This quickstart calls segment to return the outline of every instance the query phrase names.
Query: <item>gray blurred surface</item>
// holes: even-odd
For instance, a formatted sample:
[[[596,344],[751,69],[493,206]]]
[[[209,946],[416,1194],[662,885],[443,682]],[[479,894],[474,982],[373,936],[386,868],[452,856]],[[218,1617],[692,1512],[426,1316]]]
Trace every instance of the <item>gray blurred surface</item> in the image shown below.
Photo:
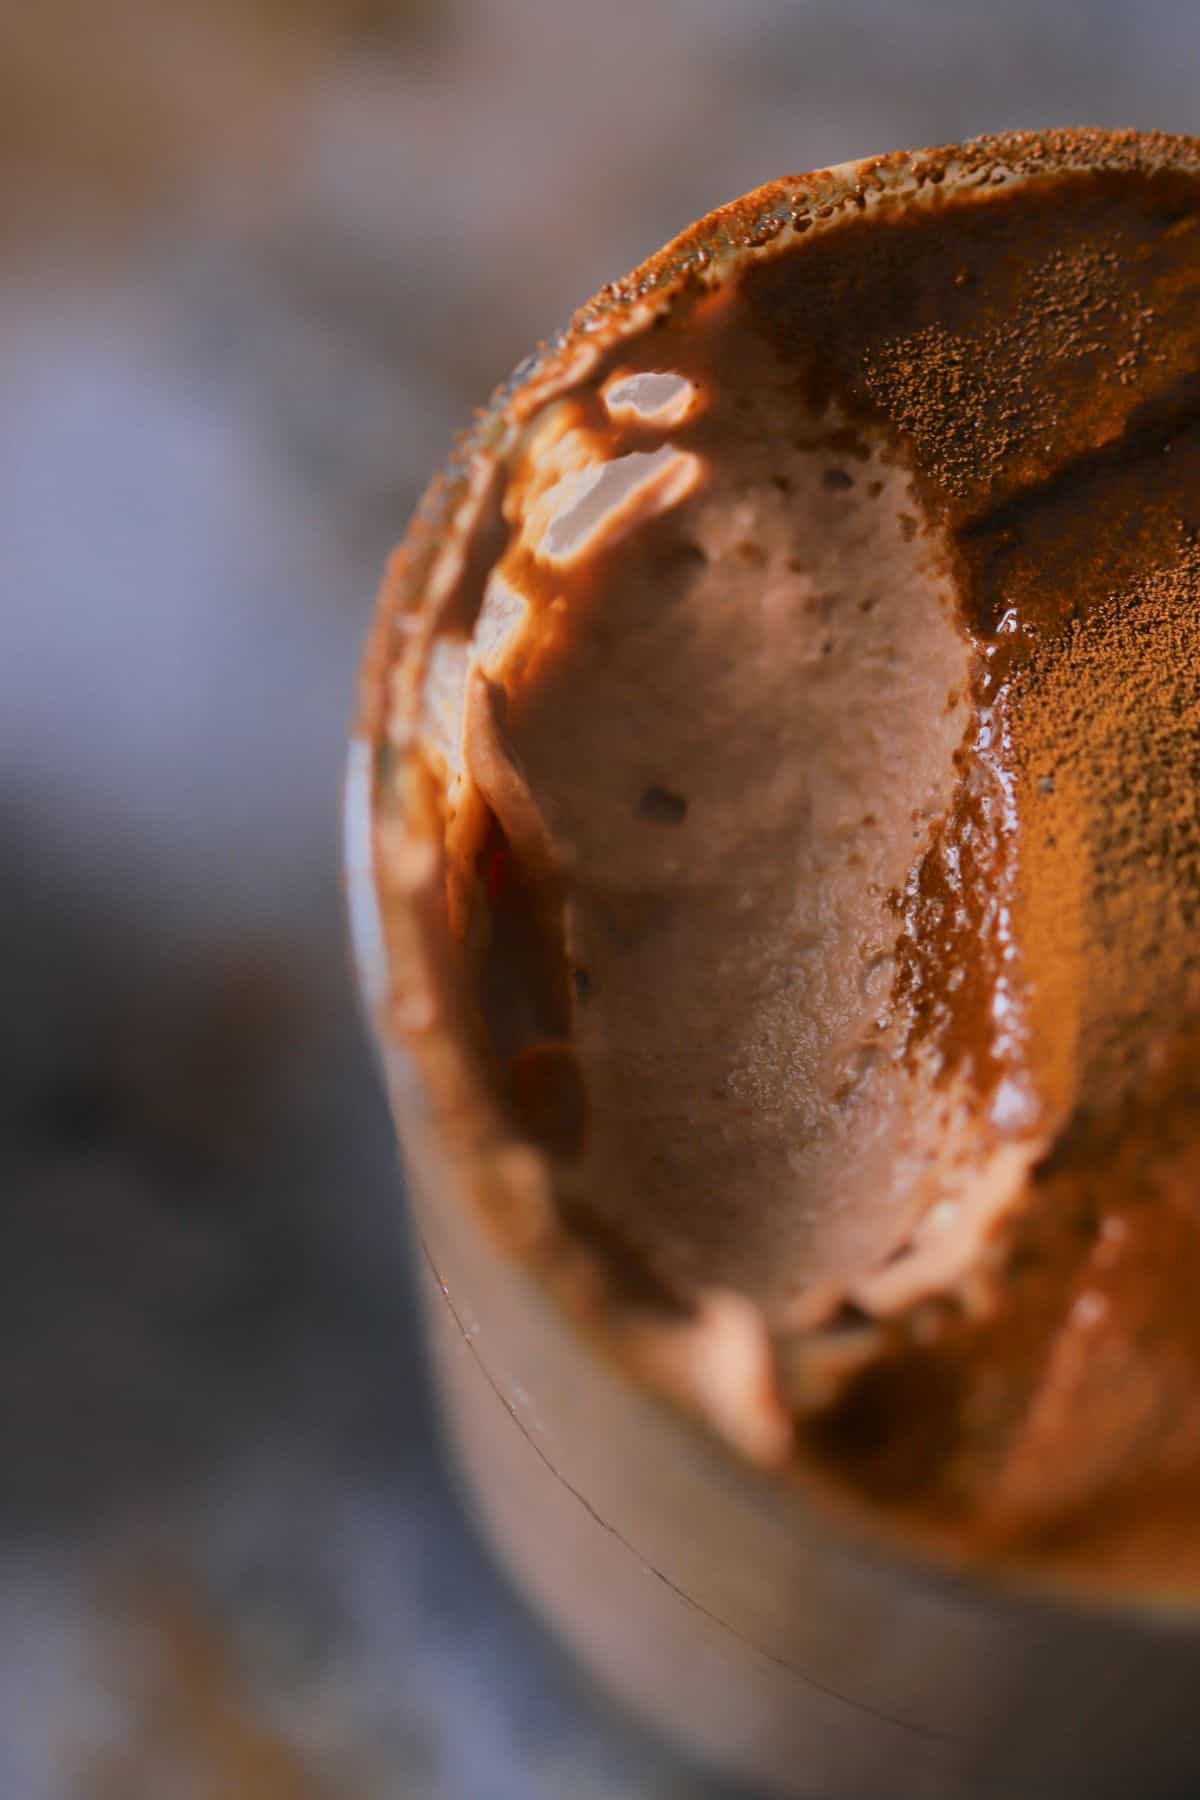
[[[0,1419],[7,1451],[0,1497],[0,1796],[25,1800],[355,1795],[438,1800],[713,1800],[722,1792],[620,1723],[587,1693],[493,1572],[451,1496],[425,1397],[390,1134],[349,991],[337,869],[337,788],[355,664],[381,562],[455,427],[515,360],[591,291],[711,206],[784,171],[1008,126],[1087,122],[1195,129],[1200,16],[1186,3],[959,6],[864,0],[611,0],[601,8],[539,0],[114,0],[0,4],[0,221],[8,273],[0,303],[0,509],[5,625],[0,667],[0,829],[3,833],[0,1163],[5,1185]]]

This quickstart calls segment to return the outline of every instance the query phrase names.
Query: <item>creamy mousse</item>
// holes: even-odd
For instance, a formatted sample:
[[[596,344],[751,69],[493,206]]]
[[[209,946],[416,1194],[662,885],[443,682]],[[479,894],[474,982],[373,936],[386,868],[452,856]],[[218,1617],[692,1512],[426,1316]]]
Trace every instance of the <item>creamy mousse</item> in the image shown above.
[[[956,1556],[1025,1563],[1110,1588],[1200,1586],[1200,149],[1178,140],[1063,133],[975,145],[955,165],[892,158],[848,190],[825,176],[778,184],[765,227],[733,209],[684,240],[662,305],[652,276],[606,296],[558,350],[563,377],[523,408],[492,463],[477,450],[464,542],[431,578],[425,620],[399,660],[391,741],[425,768],[447,852],[438,878],[460,955],[447,980],[491,1105],[540,1172],[554,1229],[607,1304],[646,1324],[648,1378],[708,1393],[707,1416],[744,1452]]]

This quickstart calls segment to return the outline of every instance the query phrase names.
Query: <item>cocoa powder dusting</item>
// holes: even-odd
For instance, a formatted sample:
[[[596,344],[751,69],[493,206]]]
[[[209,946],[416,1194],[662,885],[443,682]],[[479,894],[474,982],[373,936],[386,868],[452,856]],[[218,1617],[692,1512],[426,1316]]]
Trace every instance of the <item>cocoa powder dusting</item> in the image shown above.
[[[929,262],[931,318],[866,346],[861,387],[899,431],[927,507],[944,532],[976,653],[973,718],[959,756],[959,794],[895,902],[901,923],[895,1000],[907,1010],[909,1052],[970,1081],[998,1131],[1039,1129],[1047,1146],[1016,1215],[991,1247],[992,1304],[970,1311],[952,1298],[889,1325],[889,1349],[811,1429],[814,1449],[876,1500],[925,1525],[935,1520],[973,1554],[1034,1556],[1086,1570],[1103,1564],[1143,1582],[1177,1583],[1200,1568],[1200,1327],[1193,1300],[1200,1272],[1200,431],[1197,425],[1197,195],[1156,202],[1100,183],[1057,187],[1047,211],[1011,203],[1008,264],[986,264],[948,231],[958,269],[942,286],[943,256]],[[977,318],[961,313],[962,295],[976,295]]]
[[[1043,1093],[1058,1114],[1085,1103],[1095,1110],[1121,1103],[1149,1073],[1167,1021],[1186,1020],[1200,1002],[1200,549],[1181,520],[1157,563],[1129,587],[1102,596],[1088,613],[1072,619],[1060,643],[1038,651],[1010,699],[1023,829],[1014,921],[1026,961],[1039,977],[1029,985],[1030,1041]],[[1200,477],[1200,457],[1193,455],[1191,473]]]

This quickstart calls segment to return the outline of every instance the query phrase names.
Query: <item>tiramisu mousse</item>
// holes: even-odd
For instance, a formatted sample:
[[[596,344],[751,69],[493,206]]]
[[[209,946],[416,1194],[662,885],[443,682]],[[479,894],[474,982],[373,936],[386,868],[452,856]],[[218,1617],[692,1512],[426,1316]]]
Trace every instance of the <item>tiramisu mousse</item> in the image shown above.
[[[739,1451],[955,1557],[1027,1564],[1109,1589],[1200,1588],[1200,148],[1178,139],[1079,133],[978,142],[953,161],[880,159],[852,186],[800,177],[714,217],[586,311],[465,448],[457,539],[440,562],[420,521],[405,555],[431,559],[421,613],[389,626],[375,654],[394,663],[387,760],[421,764],[445,848],[440,880],[458,953],[443,975],[484,1096],[544,1197],[529,1250],[620,1319],[623,1345],[645,1344],[645,1376],[691,1399]]]

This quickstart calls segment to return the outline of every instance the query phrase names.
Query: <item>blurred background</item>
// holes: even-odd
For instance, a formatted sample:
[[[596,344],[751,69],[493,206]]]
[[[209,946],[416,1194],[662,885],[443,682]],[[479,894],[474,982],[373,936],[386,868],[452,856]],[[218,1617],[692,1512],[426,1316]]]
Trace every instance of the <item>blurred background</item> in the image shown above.
[[[957,0],[48,0],[0,0],[0,580],[0,931],[0,1287],[0,1797],[17,1800],[732,1800],[615,1718],[566,1666],[492,1569],[458,1509],[426,1403],[392,1142],[352,995],[342,928],[336,801],[356,662],[382,560],[456,427],[516,360],[588,295],[711,206],[780,173],[1011,126],[1086,123],[1199,129],[1200,14],[1189,0]]]

